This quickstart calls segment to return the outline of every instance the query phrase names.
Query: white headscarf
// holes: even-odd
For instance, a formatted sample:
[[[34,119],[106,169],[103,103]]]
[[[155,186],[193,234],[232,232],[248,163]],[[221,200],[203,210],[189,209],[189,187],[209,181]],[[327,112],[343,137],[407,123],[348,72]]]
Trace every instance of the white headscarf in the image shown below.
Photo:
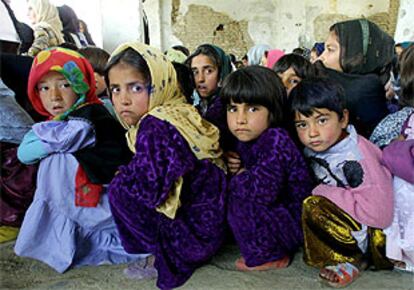
[[[28,6],[32,8],[35,13],[37,18],[37,22],[34,26],[46,27],[46,28],[50,29],[54,32],[58,39],[59,43],[64,43],[63,33],[62,35],[63,26],[61,21],[59,15],[57,8],[48,1],[50,0],[28,0]]]

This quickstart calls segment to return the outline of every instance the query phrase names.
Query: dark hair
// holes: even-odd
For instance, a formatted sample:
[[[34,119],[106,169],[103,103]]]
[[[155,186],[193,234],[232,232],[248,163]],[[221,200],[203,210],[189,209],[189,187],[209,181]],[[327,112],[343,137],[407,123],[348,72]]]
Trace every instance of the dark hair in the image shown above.
[[[292,53],[297,54],[302,56],[304,52],[304,49],[300,47],[298,47],[294,49],[293,48]]]
[[[286,92],[284,86],[275,72],[265,67],[257,65],[252,65],[238,70],[230,74],[225,80],[222,88],[220,92],[220,96],[225,104],[229,105],[232,100],[235,103],[243,103],[261,105],[267,108],[270,114],[270,126],[272,127],[281,126],[283,119],[283,106],[286,99]]]
[[[177,81],[182,92],[186,98],[187,102],[192,103],[191,97],[194,89],[193,80],[193,74],[190,68],[187,66],[183,64],[176,62],[172,62],[173,65],[176,72],[177,77]]]
[[[108,88],[110,87],[109,74],[110,69],[114,66],[121,63],[129,65],[133,67],[144,76],[147,83],[151,83],[151,74],[148,66],[146,62],[142,56],[138,52],[131,48],[128,48],[113,57],[107,64],[105,68],[105,81]],[[112,96],[111,90],[109,90],[111,98]]]
[[[176,45],[171,47],[174,49],[182,52],[188,57],[190,55],[190,51],[188,50],[189,49],[181,45]]]
[[[298,112],[308,117],[312,115],[315,110],[324,108],[337,113],[341,120],[343,116],[343,110],[345,109],[344,100],[344,90],[340,84],[332,80],[325,78],[310,78],[302,81],[294,88],[290,94],[291,114],[293,115]]]
[[[65,5],[57,7],[56,7],[58,11],[59,17],[62,23],[63,29],[64,32],[68,32],[76,34],[79,31],[78,18],[74,10],[69,6],[65,4]]]
[[[207,44],[203,44],[198,47],[187,59],[184,64],[191,68],[191,63],[193,58],[201,54],[206,55],[213,63],[218,69],[218,82],[220,79],[220,77],[222,69],[222,62],[216,50],[211,45]]]
[[[402,106],[410,106],[414,107],[414,45],[412,45],[403,51],[400,58],[400,74],[401,94],[399,102]]]
[[[61,43],[61,44],[57,46],[59,47],[68,49],[76,51],[79,51],[79,48],[76,46],[77,45],[71,42],[63,42],[65,43]]]
[[[86,22],[80,19],[78,21],[78,28],[80,31],[80,25],[82,24],[84,28],[84,29],[83,33],[86,38],[87,44],[90,45],[95,45],[94,41],[93,41],[88,29]]]
[[[91,64],[95,72],[101,75],[105,75],[105,67],[110,55],[107,51],[98,47],[94,47],[90,46],[79,49],[79,53],[81,53]]]
[[[274,64],[273,69],[276,73],[282,73],[291,68],[294,70],[295,74],[303,80],[304,79],[316,76],[316,71],[314,67],[311,62],[302,56],[294,53],[290,53],[292,54],[287,54],[283,56]]]

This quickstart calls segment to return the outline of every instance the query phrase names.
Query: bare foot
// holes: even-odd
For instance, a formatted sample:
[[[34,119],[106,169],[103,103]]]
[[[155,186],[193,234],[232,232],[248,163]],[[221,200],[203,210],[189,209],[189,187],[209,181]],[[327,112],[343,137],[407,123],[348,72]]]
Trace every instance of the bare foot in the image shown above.
[[[288,267],[290,260],[289,256],[285,256],[285,257],[275,261],[268,262],[258,266],[250,267],[245,264],[245,261],[243,257],[240,258],[236,260],[235,264],[237,269],[241,271],[263,271],[275,269],[279,269]]]
[[[132,263],[125,269],[124,268],[124,273],[128,278],[133,279],[139,280],[144,279],[151,279],[157,277],[157,271],[154,266],[155,259],[156,258],[152,255],[149,256]]]

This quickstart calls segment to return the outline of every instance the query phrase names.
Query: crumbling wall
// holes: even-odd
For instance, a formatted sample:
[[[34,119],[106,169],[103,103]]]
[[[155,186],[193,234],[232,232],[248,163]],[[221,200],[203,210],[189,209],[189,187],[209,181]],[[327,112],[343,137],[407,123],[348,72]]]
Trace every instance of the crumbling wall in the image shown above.
[[[189,5],[188,9],[184,16],[176,13],[172,13],[172,25],[175,36],[179,38],[185,46],[192,51],[201,44],[205,43],[209,43],[217,45],[224,49],[228,53],[232,53],[241,58],[250,47],[254,44],[248,32],[248,22],[244,20],[240,21],[235,20],[225,13],[217,12],[209,7],[201,5]],[[178,12],[180,8],[175,6],[181,1],[173,0],[173,12]]]
[[[228,52],[240,57],[244,55],[252,45],[262,43],[266,43],[275,48],[283,49],[288,52],[298,46],[311,47],[315,41],[325,41],[330,27],[333,23],[344,20],[365,17],[375,22],[391,35],[394,35],[397,22],[403,18],[407,20],[406,28],[400,31],[400,35],[409,35],[408,40],[413,33],[412,22],[414,13],[408,7],[404,10],[399,9],[401,1],[407,7],[413,6],[413,0],[361,0],[357,1],[341,0],[251,0],[236,0],[153,0],[144,2],[144,7],[162,7],[163,15],[156,16],[160,11],[145,10],[150,20],[151,39],[160,40],[152,43],[159,46],[164,50],[175,44],[182,44],[193,50],[202,43],[212,43],[222,47]],[[159,24],[159,31],[157,31],[157,20]]]
[[[396,27],[398,17],[398,13],[399,5],[400,0],[389,0],[389,4],[388,11],[384,12],[376,13],[365,18],[375,23],[385,31],[392,36],[394,35]],[[356,18],[365,17],[365,15],[360,15],[356,17],[351,17],[347,15],[341,14],[330,13],[326,14],[321,14],[317,16],[314,20],[314,30],[313,34],[316,41],[325,41],[327,37],[328,32],[331,25],[337,22]],[[372,8],[370,3],[367,9]]]

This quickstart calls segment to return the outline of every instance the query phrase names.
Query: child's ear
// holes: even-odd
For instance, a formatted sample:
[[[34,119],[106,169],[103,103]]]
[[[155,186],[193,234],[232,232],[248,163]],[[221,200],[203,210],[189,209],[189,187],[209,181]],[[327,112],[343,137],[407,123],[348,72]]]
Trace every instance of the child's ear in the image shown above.
[[[342,117],[340,121],[342,125],[341,124],[342,129],[344,129],[348,126],[349,120],[349,111],[346,109],[344,109],[343,112]]]

